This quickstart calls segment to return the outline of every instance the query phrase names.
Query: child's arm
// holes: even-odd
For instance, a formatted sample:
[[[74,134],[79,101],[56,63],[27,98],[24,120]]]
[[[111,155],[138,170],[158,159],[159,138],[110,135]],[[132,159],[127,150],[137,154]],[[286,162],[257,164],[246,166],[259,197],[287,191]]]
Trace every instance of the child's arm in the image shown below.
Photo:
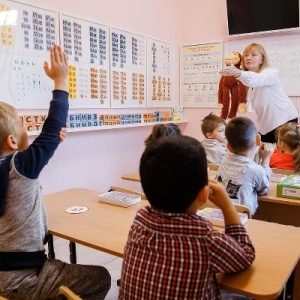
[[[210,190],[209,199],[222,210],[224,216],[225,226],[225,233],[215,230],[212,231],[210,235],[208,235],[208,243],[211,268],[213,272],[236,272],[245,269],[251,265],[255,258],[255,251],[252,243],[244,227],[241,223],[235,208],[230,199],[223,185],[211,179],[209,183]]]
[[[269,166],[269,163],[271,155],[273,154],[276,148],[276,144],[268,143],[263,143],[260,148],[259,151],[259,152],[261,159],[261,165],[265,165]]]
[[[37,178],[42,169],[53,155],[60,142],[60,132],[62,128],[66,126],[69,105],[68,100],[68,65],[67,58],[61,47],[57,45],[51,47],[50,54],[50,65],[47,63],[44,64],[44,69],[46,73],[54,82],[54,86],[53,97],[50,103],[49,111],[41,132],[37,138],[33,142],[25,151],[18,152],[15,157],[15,164],[19,173],[32,179]]]
[[[212,202],[222,210],[224,217],[225,226],[229,225],[240,224],[241,224],[240,218],[239,218],[235,208],[225,189],[223,185],[214,180],[210,180],[209,183],[210,191],[209,196],[209,200]]]

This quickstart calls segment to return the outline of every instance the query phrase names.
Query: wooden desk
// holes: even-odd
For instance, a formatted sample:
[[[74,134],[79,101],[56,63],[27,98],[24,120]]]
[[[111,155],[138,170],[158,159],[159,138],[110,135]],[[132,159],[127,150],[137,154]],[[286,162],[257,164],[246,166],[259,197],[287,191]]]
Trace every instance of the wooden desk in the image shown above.
[[[124,248],[130,227],[137,211],[148,203],[146,200],[141,203],[127,208],[123,208],[97,202],[99,192],[83,189],[71,189],[45,196],[45,203],[49,220],[49,233],[56,236],[102,251],[121,257],[124,255]],[[217,276],[219,284],[222,288],[249,296],[256,299],[273,299],[279,296],[293,271],[299,259],[300,249],[300,228],[293,227],[253,220],[249,220],[246,226],[248,232],[255,245],[256,251],[256,259],[252,266],[248,269],[237,274],[220,274]],[[89,209],[87,212],[79,214],[68,214],[64,209],[77,205],[87,206]]]
[[[258,197],[258,208],[253,218],[255,219],[287,225],[290,225],[300,227],[300,200],[295,200],[284,198],[278,197],[276,196],[277,182],[270,182],[270,188],[268,194]],[[122,176],[122,179],[131,181],[140,182],[139,172],[135,171]],[[210,169],[209,176],[211,179],[215,179],[216,171]]]
[[[127,174],[122,175],[122,177],[121,178],[125,180],[137,182],[138,182],[142,181],[140,179],[139,171],[134,171],[136,172],[132,172]]]

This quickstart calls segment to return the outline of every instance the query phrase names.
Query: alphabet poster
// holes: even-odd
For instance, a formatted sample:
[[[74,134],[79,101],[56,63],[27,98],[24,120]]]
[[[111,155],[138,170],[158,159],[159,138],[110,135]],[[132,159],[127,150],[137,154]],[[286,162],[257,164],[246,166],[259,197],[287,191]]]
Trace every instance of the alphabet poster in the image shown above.
[[[49,50],[51,46],[57,42],[58,32],[58,20],[56,12],[7,0],[0,0],[0,80],[1,84],[0,95],[0,99],[13,105],[18,108],[48,108],[52,96],[53,82],[44,74],[43,65],[45,60],[49,61]]]
[[[63,14],[60,14],[60,22],[61,44],[68,56],[69,62],[69,98],[70,107],[81,107],[110,108],[109,89],[109,61],[108,52],[109,26],[84,20]]]
[[[182,107],[217,107],[218,101],[218,88],[220,77],[219,72],[223,66],[222,59],[223,44],[221,42],[217,43],[210,43],[191,45],[182,46],[181,51],[181,97],[180,102]]]
[[[114,108],[141,107],[146,107],[146,37],[126,31],[114,28],[111,28],[111,45],[110,49],[111,63],[111,107]]]
[[[175,45],[173,44],[149,38],[148,37],[147,42],[147,52],[148,56],[147,59],[148,63],[147,72],[147,107],[170,107],[174,106],[175,96]]]

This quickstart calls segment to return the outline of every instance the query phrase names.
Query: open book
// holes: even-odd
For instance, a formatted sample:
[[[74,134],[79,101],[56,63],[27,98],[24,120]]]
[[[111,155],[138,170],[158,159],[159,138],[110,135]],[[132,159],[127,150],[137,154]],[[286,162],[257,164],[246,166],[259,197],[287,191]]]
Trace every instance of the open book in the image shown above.
[[[223,213],[222,213],[221,209],[215,208],[207,207],[201,210],[198,210],[197,215],[204,217],[204,218],[209,220],[213,225],[224,227],[225,226]],[[240,219],[242,223],[243,224],[247,223],[248,219],[248,215],[243,213],[238,213]]]
[[[135,204],[141,202],[141,196],[133,194],[115,191],[110,191],[112,192],[109,192],[102,194],[99,195],[99,202],[102,202],[111,204],[124,207],[127,207]]]

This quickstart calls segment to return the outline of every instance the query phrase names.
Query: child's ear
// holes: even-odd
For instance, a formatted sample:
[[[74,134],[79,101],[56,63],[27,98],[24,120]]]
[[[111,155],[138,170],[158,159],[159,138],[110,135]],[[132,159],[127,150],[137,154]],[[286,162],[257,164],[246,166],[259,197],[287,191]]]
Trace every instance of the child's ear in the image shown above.
[[[256,144],[257,146],[261,146],[261,137],[259,133],[256,135]]]
[[[229,152],[233,153],[232,147],[231,147],[229,143],[226,143],[226,148],[227,148]]]
[[[203,205],[207,202],[209,193],[209,186],[207,185],[205,186],[198,192],[197,199],[198,200],[200,205],[202,206]]]
[[[206,138],[207,138],[211,139],[212,137],[212,133],[206,133]]]
[[[6,139],[5,141],[7,146],[9,150],[17,150],[18,148],[17,140],[16,139],[13,135],[9,135]]]

